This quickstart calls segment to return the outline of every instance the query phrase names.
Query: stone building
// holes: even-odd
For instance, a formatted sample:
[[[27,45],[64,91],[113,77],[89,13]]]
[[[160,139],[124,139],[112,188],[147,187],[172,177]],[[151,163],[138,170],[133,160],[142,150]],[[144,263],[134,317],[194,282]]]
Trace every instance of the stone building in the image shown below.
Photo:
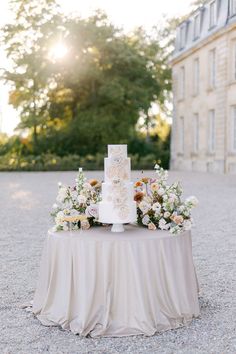
[[[186,20],[180,24],[177,30],[175,51],[172,60],[174,105],[171,150],[171,169],[232,173],[236,173],[236,0],[210,0],[199,8]]]

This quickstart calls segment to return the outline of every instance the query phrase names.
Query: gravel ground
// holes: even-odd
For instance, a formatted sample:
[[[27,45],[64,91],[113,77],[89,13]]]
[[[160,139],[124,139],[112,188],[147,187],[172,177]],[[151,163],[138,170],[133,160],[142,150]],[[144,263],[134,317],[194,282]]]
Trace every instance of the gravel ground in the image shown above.
[[[38,275],[40,258],[45,235],[50,224],[49,211],[51,206],[55,199],[58,181],[70,183],[75,179],[75,172],[54,172],[50,173],[0,173],[0,252],[0,354],[64,353],[68,354],[83,353],[110,354],[123,353],[141,354],[148,353],[180,353],[193,354],[200,353],[215,354],[236,353],[236,264],[235,260],[236,250],[236,176],[229,176],[184,172],[170,172],[170,180],[182,180],[186,195],[197,195],[201,205],[194,211],[196,226],[193,230],[193,253],[201,290],[200,300],[201,310],[201,317],[197,319],[188,327],[170,331],[151,337],[103,338],[99,339],[83,338],[55,327],[50,328],[42,326],[32,314],[20,308],[21,304],[32,299]],[[101,173],[88,173],[88,177],[101,176]],[[133,180],[140,174],[135,171]]]

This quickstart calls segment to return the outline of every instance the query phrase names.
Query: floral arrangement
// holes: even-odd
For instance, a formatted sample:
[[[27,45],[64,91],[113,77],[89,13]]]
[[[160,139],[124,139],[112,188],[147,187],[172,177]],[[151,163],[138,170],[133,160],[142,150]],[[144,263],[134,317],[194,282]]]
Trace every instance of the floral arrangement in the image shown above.
[[[98,224],[98,207],[97,203],[101,200],[101,183],[94,179],[87,181],[82,169],[80,168],[73,187],[64,185],[59,182],[58,185],[58,194],[56,200],[58,202],[53,205],[53,209],[51,213],[54,219],[55,223],[52,231],[58,231],[62,230],[66,231],[70,230],[77,230],[80,228],[89,229],[91,225]]]
[[[135,183],[135,194],[134,198],[137,203],[138,224],[148,227],[148,229],[153,230],[158,228],[162,230],[168,230],[173,234],[177,234],[182,231],[191,229],[193,222],[191,215],[191,209],[199,203],[196,197],[192,196],[183,201],[180,199],[183,192],[179,182],[176,182],[170,185],[167,184],[168,172],[158,165],[155,165],[155,170],[157,174],[157,178],[155,179],[145,177]]]

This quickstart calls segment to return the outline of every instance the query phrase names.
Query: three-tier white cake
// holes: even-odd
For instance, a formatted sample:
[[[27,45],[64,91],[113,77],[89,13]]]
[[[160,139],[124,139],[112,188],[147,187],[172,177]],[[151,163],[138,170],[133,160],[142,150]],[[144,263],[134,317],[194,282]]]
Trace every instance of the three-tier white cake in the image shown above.
[[[108,145],[108,158],[104,158],[104,183],[102,183],[102,200],[99,204],[99,222],[113,224],[112,231],[116,232],[120,232],[124,231],[123,224],[133,222],[135,222],[137,218],[136,202],[134,200],[134,193],[133,184],[131,181],[131,167],[130,158],[127,157],[127,145]]]

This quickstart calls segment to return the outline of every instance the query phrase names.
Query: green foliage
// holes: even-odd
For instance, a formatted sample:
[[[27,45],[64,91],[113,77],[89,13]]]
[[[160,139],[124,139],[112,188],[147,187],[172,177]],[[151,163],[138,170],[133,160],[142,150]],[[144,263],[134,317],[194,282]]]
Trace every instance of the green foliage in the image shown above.
[[[11,155],[13,160],[8,168],[37,169],[77,169],[79,160],[84,158],[84,164],[89,168],[101,168],[107,143],[127,143],[131,145],[131,154],[138,155],[137,164],[143,159],[143,164],[147,165],[159,154],[164,154],[165,164],[168,164],[168,142],[165,147],[165,140],[168,141],[168,129],[155,122],[156,118],[149,115],[151,103],[156,102],[163,112],[171,87],[171,77],[167,54],[160,44],[162,38],[157,30],[150,35],[140,28],[130,36],[110,23],[106,15],[99,11],[87,19],[77,17],[69,18],[62,14],[54,0],[12,0],[12,7],[15,14],[15,21],[2,29],[1,40],[12,63],[12,70],[5,70],[2,78],[11,85],[9,101],[18,111],[21,120],[18,127],[18,132],[24,132],[26,138],[14,137],[0,146],[0,154],[5,156],[4,161]],[[64,58],[53,56],[52,48],[57,44],[66,45],[68,52]],[[141,114],[146,116],[146,130],[141,131],[141,136],[137,131],[137,123]],[[0,168],[5,169],[5,161]]]
[[[66,171],[77,170],[80,165],[86,170],[103,170],[104,166],[104,155],[100,153],[93,155],[87,155],[83,156],[75,155],[68,155],[61,157],[57,155],[53,154],[29,155],[21,156],[17,154],[10,153],[2,156],[0,160],[0,171]],[[148,169],[151,170],[156,163],[160,163],[164,168],[168,168],[169,155],[169,151],[162,151],[158,156],[153,153],[140,157],[138,154],[130,155],[132,163],[132,170]]]

